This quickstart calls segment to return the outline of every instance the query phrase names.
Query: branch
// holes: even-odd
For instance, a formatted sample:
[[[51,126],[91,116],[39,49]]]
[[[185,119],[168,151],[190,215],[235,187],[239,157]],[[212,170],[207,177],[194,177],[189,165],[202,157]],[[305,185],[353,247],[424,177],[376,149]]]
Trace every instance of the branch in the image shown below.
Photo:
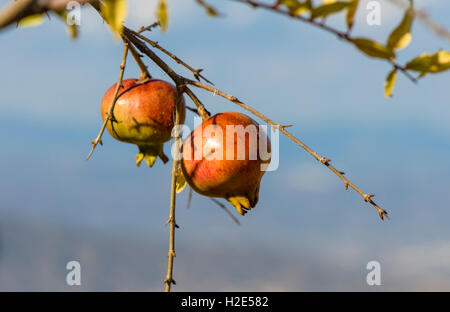
[[[253,0],[230,0],[237,2],[247,4],[254,8],[262,8],[303,22],[309,24],[313,26],[321,29],[336,36],[341,39],[353,44],[350,36],[348,32],[342,32],[321,22],[318,22],[312,19],[299,15],[295,15],[285,10],[280,9],[279,6],[276,6],[258,2]],[[399,70],[410,80],[415,84],[418,80],[410,74],[405,67],[400,65],[394,60],[390,59],[391,60],[386,60],[395,68]]]
[[[153,47],[160,50],[161,51],[165,54],[172,58],[176,62],[187,68],[188,70],[192,72],[195,78],[200,81],[200,77],[201,78],[208,83],[213,85],[213,83],[200,74],[203,70],[204,69],[195,69],[183,61],[175,55],[159,45],[157,41],[154,41],[142,35],[138,32],[134,32],[133,30],[130,30],[133,34],[142,40],[148,43]]]
[[[382,220],[386,217],[388,217],[388,213],[377,205],[372,199],[375,195],[365,193],[344,176],[345,173],[338,170],[330,164],[330,159],[323,157],[319,155],[305,144],[285,129],[286,127],[275,122],[251,107],[242,102],[237,98],[211,86],[192,80],[186,80],[186,84],[192,85],[218,95],[236,104],[242,108],[250,112],[264,121],[271,126],[276,128],[295,143],[300,146],[339,177],[344,182],[346,190],[350,187],[360,194],[364,201],[370,203],[373,207],[377,209],[379,216]]]
[[[142,81],[147,79],[152,78],[149,72],[148,71],[147,67],[143,62],[140,55],[139,54],[133,46],[132,44],[129,44],[129,49],[139,68],[141,73],[140,74],[139,81]],[[128,39],[125,37],[122,38],[127,41],[129,43]]]
[[[171,180],[171,187],[170,208],[169,217],[167,223],[165,223],[170,225],[169,239],[168,266],[167,276],[164,281],[166,285],[165,292],[170,292],[172,283],[174,286],[176,283],[173,277],[173,268],[174,258],[176,257],[175,250],[175,228],[178,228],[175,219],[176,186],[177,175],[178,169],[179,161],[175,156],[172,163]],[[174,150],[178,152],[180,149],[180,141],[181,135],[179,130],[180,120],[181,103],[183,95],[183,88],[181,85],[177,85],[177,96],[174,127]]]
[[[156,22],[154,22],[154,23],[147,26],[142,26],[138,31],[138,33],[141,33],[147,31],[151,31],[152,29],[157,27],[160,26],[160,22],[158,21]]]
[[[13,0],[4,7],[0,12],[0,30],[12,24],[16,23],[21,19],[27,16],[35,14],[39,14],[44,13],[48,11],[58,11],[65,10],[68,4],[72,0]],[[83,5],[92,2],[96,2],[99,0],[75,0],[81,5]]]
[[[203,119],[201,120],[205,120],[209,118],[210,114],[206,109],[202,103],[194,93],[186,86],[184,86],[184,92],[189,96],[196,106],[198,115]]]
[[[127,40],[124,40],[124,50],[122,60],[120,66],[119,78],[118,79],[112,102],[108,111],[105,119],[103,123],[100,131],[97,137],[91,142],[92,146],[90,151],[86,159],[87,161],[91,157],[95,149],[98,144],[102,145],[102,141],[101,139],[104,132],[109,121],[112,120],[113,115],[113,111],[117,100],[119,91],[122,84],[125,68],[128,51],[130,47]]]
[[[219,201],[214,198],[210,198],[211,200],[212,201],[225,211],[230,218],[238,225],[240,225],[240,223],[238,219],[234,216],[226,206]]]

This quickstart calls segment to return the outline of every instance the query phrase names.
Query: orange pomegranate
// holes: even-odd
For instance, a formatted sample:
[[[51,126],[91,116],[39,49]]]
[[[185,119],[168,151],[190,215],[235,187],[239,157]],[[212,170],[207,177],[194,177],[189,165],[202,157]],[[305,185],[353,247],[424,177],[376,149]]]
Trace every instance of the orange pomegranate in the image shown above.
[[[235,112],[223,112],[215,115],[206,120],[189,135],[183,144],[181,168],[187,182],[193,190],[203,195],[211,197],[221,197],[227,199],[242,216],[257,204],[260,184],[261,179],[270,160],[270,142],[264,130],[251,118],[243,114]]]
[[[162,80],[154,79],[149,79],[141,82],[136,79],[123,80],[113,112],[111,121],[107,123],[107,130],[114,138],[120,141],[138,145],[139,151],[136,163],[139,166],[144,159],[150,168],[159,156],[164,163],[168,161],[167,157],[163,152],[163,144],[171,138],[171,132],[174,125],[174,119],[176,108],[176,100],[177,94],[175,86]],[[116,83],[108,89],[103,97],[101,105],[101,114],[104,121],[112,101],[116,87]],[[185,113],[185,108],[184,99],[182,99],[180,123],[184,123]]]

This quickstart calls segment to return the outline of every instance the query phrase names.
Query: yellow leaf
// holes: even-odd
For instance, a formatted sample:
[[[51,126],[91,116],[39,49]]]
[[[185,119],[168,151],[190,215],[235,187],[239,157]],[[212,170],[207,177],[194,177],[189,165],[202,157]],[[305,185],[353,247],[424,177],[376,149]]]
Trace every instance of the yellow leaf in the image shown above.
[[[166,32],[168,28],[169,15],[168,17],[168,10],[166,2],[166,0],[160,0],[159,3],[157,11],[157,18],[160,24],[162,32]]]
[[[422,53],[422,54],[412,60],[406,64],[405,68],[409,70],[411,70],[419,72],[427,72],[431,64],[433,56],[429,53]]]
[[[393,69],[388,75],[385,82],[385,92],[384,90],[385,97],[389,98],[392,97],[392,92],[394,88],[396,82],[397,74],[397,69]]]
[[[351,40],[357,48],[367,55],[371,57],[373,57],[385,59],[395,58],[395,53],[389,48],[375,41],[369,40],[371,39],[361,38],[354,38],[356,39],[351,39]]]
[[[128,8],[128,4],[127,0],[103,0],[101,3],[101,11],[103,16],[106,21],[110,26],[115,33],[121,34],[123,29],[123,24],[127,15]]]
[[[437,73],[448,70],[450,69],[450,52],[439,50],[434,56],[433,54],[432,63],[430,70],[431,73]]]
[[[450,52],[448,51],[443,51],[441,50],[436,53],[436,61],[438,64],[446,66],[447,65],[450,63]]]
[[[312,11],[311,18],[315,19],[315,18],[328,16],[328,15],[337,13],[348,7],[352,4],[351,2],[347,2],[339,1],[340,2],[335,2],[327,4],[324,4],[320,6],[313,9]]]
[[[352,29],[354,22],[354,17],[358,8],[359,0],[351,0],[351,4],[347,9],[346,16],[346,20],[347,26],[349,30]]]
[[[67,25],[66,28],[67,32],[71,39],[75,40],[78,36],[78,27],[76,24],[70,25],[67,24],[67,16],[68,16],[67,12],[63,10],[63,11],[54,12],[63,20],[63,22]]]
[[[30,15],[18,21],[17,26],[22,28],[39,26],[40,25],[44,22],[44,18],[42,14],[33,14],[35,15]]]
[[[405,48],[411,41],[412,37],[411,33],[411,29],[414,19],[415,14],[412,6],[408,9],[407,9],[403,18],[400,24],[394,29],[390,35],[387,40],[387,46],[392,49],[399,50]]]
[[[441,50],[432,55],[432,54],[428,53],[424,53],[407,63],[405,67],[406,69],[418,72],[420,72],[422,76],[428,73],[439,73],[450,69],[450,51],[443,51]]]
[[[176,183],[176,193],[181,193],[184,189],[186,186],[186,180],[181,168],[182,167],[179,167],[177,172]]]
[[[311,9],[311,1],[309,0],[310,1],[301,2],[297,0],[280,0],[278,4],[283,5],[287,7],[290,13],[297,16],[303,14],[301,13],[309,12]]]
[[[206,10],[208,16],[215,17],[221,16],[221,14],[213,7],[207,3],[203,0],[197,0],[197,3],[201,6]]]
[[[78,27],[75,25],[71,25],[66,27],[68,35],[70,36],[70,38],[74,40],[78,38]]]

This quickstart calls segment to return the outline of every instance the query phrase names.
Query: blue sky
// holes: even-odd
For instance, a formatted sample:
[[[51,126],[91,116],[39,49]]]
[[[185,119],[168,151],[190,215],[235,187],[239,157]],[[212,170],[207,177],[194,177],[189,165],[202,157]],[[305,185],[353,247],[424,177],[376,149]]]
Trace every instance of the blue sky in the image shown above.
[[[391,219],[385,223],[379,220],[375,211],[353,191],[345,191],[341,181],[304,151],[283,136],[280,141],[280,168],[263,176],[259,205],[244,217],[238,216],[242,226],[237,226],[211,201],[194,194],[191,209],[186,209],[187,191],[178,196],[177,221],[182,228],[177,232],[175,270],[178,290],[450,290],[450,239],[448,199],[450,166],[446,162],[450,155],[450,103],[448,93],[450,78],[448,73],[427,77],[415,85],[400,74],[393,99],[384,99],[383,91],[384,80],[390,68],[385,62],[366,58],[354,48],[321,31],[277,15],[226,1],[211,1],[227,17],[212,20],[192,1],[171,2],[171,23],[167,34],[154,31],[148,35],[195,67],[204,69],[204,73],[217,87],[234,95],[282,124],[294,124],[290,131],[319,153],[332,159],[333,164],[366,192],[376,194],[375,201],[390,213]],[[117,78],[122,48],[94,12],[83,10],[80,38],[74,42],[69,39],[61,22],[53,18],[38,28],[9,29],[0,33],[1,98],[0,107],[0,290],[76,290],[65,285],[65,263],[78,259],[83,267],[82,290],[160,290],[166,267],[168,228],[163,225],[168,217],[170,166],[158,162],[152,169],[135,167],[134,158],[137,147],[114,141],[107,133],[90,162],[83,161],[100,126],[100,101],[104,92]],[[401,11],[382,1],[382,26],[366,26],[364,5],[358,12],[355,34],[368,35],[382,41],[401,18]],[[433,52],[440,48],[449,50],[449,44],[415,22],[411,46],[400,53],[399,61],[403,62],[425,51]],[[154,22],[154,1],[132,0],[127,25],[137,27]],[[450,29],[448,1],[418,1],[438,23]],[[211,112],[243,111],[218,97],[199,91],[199,95]],[[382,287],[366,286],[366,264],[372,260],[380,261],[382,271]],[[129,61],[125,77],[137,77],[138,69]],[[168,79],[158,68],[148,62],[152,76]],[[341,27],[343,15],[329,20],[331,25]],[[179,72],[189,75],[183,68],[173,64]],[[187,124],[192,125],[192,115],[188,115]]]

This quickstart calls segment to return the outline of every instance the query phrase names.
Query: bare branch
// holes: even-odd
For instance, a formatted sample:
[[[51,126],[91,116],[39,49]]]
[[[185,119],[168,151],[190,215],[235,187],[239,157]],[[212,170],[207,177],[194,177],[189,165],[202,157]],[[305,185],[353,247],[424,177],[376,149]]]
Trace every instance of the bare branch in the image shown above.
[[[342,32],[338,30],[323,23],[323,21],[319,22],[305,17],[300,15],[295,15],[288,11],[281,9],[278,5],[276,6],[258,2],[253,0],[230,0],[237,2],[247,4],[254,8],[260,8],[268,10],[303,22],[319,28],[338,37],[338,38],[353,44],[350,36],[348,32]],[[394,60],[390,59],[391,60],[387,60],[393,67],[399,70],[409,79],[416,84],[417,79],[410,75],[406,68],[400,65]]]
[[[140,55],[139,54],[135,49],[132,44],[129,44],[129,49],[138,66],[140,69],[141,75],[140,73],[139,81],[142,81],[147,79],[152,78],[149,72],[148,71],[147,67],[143,62]],[[127,41],[129,43],[128,39],[125,37],[122,38]]]
[[[225,211],[230,218],[238,225],[240,225],[240,224],[239,220],[235,217],[227,207],[219,201],[214,198],[210,198],[211,202],[212,201]]]
[[[196,106],[198,115],[204,120],[208,119],[210,115],[210,114],[206,109],[202,103],[194,93],[186,86],[184,88],[185,93],[189,96]]]
[[[122,86],[122,82],[124,74],[126,62],[129,46],[128,41],[124,40],[124,50],[122,60],[120,66],[119,78],[118,79],[112,102],[108,111],[105,119],[103,123],[100,131],[97,137],[91,142],[92,146],[90,151],[86,159],[87,161],[91,157],[95,149],[98,144],[102,145],[102,141],[101,139],[104,132],[106,128],[107,124],[112,118],[114,109],[118,96],[119,91],[121,86]]]
[[[44,13],[48,11],[58,11],[65,10],[68,4],[72,0],[15,0],[8,3],[0,12],[0,30],[12,24],[16,24],[19,20],[27,16],[35,14],[39,14]],[[83,4],[98,2],[98,0],[76,0],[81,5],[85,5]]]
[[[286,136],[304,149],[316,159],[328,168],[340,178],[344,183],[347,189],[349,186],[357,192],[367,202],[377,209],[379,215],[382,220],[386,217],[388,217],[388,213],[377,205],[375,203],[371,198],[374,195],[369,195],[360,190],[360,189],[344,176],[344,173],[333,167],[330,163],[330,159],[323,157],[319,155],[305,144],[285,129],[286,127],[279,124],[273,121],[253,108],[242,102],[237,98],[211,86],[192,80],[185,80],[186,83],[216,94],[236,104],[242,108],[250,112],[281,132]]]
[[[174,61],[181,65],[185,67],[190,71],[191,71],[196,79],[200,81],[200,78],[209,83],[209,84],[213,84],[213,83],[200,74],[203,69],[195,69],[183,61],[174,54],[170,52],[158,44],[158,42],[152,40],[144,36],[137,32],[130,30],[133,34],[142,40],[148,43],[153,47],[160,50],[161,51],[165,54],[172,58]]]
[[[160,22],[158,21],[156,22],[154,22],[154,23],[147,26],[142,26],[138,31],[138,33],[141,33],[147,31],[151,31],[152,29],[157,27],[160,26]]]
[[[173,278],[173,263],[176,256],[175,251],[175,228],[179,228],[175,221],[176,191],[176,183],[179,161],[178,159],[174,158],[172,163],[171,180],[171,187],[170,208],[169,217],[167,223],[170,227],[169,241],[168,264],[168,268],[167,275],[164,281],[166,285],[165,292],[170,292],[172,284],[175,285],[175,281]],[[180,125],[180,116],[181,106],[183,94],[183,88],[181,85],[177,85],[177,97],[175,115],[174,130],[174,148],[177,152],[180,148],[181,134],[177,126]]]

